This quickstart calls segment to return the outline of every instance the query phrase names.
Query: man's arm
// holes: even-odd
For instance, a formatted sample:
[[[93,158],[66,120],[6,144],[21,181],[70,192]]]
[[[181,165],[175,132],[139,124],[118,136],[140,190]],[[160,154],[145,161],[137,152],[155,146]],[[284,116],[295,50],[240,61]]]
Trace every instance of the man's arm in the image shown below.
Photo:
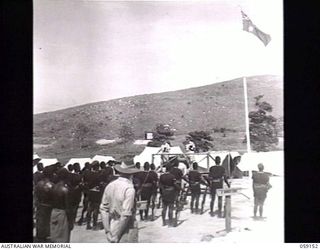
[[[109,204],[106,193],[106,190],[105,190],[101,201],[100,210],[102,221],[105,231],[106,235],[110,230],[110,223],[109,208]]]
[[[132,187],[125,192],[125,198],[122,205],[123,211],[120,217],[119,225],[113,236],[115,241],[118,242],[123,234],[124,231],[128,228],[130,220],[131,220],[133,207],[134,207],[135,191]]]

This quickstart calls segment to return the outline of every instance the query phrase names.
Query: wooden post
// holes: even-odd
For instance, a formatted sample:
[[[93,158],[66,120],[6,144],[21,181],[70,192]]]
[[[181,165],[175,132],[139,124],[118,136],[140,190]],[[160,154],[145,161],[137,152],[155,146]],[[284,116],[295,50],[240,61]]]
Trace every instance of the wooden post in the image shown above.
[[[225,197],[225,221],[226,233],[231,232],[231,197],[232,196],[228,195],[226,196]]]
[[[209,153],[207,155],[207,168],[209,171],[210,166],[210,162]]]

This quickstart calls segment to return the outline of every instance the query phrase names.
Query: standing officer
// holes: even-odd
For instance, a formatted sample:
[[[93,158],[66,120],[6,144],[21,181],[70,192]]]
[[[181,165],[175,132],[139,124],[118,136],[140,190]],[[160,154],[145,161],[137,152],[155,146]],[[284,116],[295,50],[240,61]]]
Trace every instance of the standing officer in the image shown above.
[[[138,233],[137,224],[135,220],[135,190],[132,181],[132,175],[140,171],[134,167],[133,160],[124,162],[120,165],[118,164],[114,166],[114,168],[120,176],[107,185],[104,191],[100,207],[101,216],[108,242],[113,243],[133,243],[138,242]]]
[[[267,193],[271,186],[269,182],[269,174],[263,171],[264,170],[264,166],[261,162],[260,164],[259,162],[258,167],[259,172],[253,171],[252,172],[253,185],[254,199],[254,218],[256,218],[256,216],[258,208],[259,208],[259,215],[261,219],[263,215],[263,208],[264,202],[267,196]]]
[[[216,165],[211,167],[209,171],[208,179],[207,180],[209,184],[211,196],[210,209],[210,215],[214,217],[214,209],[213,211],[215,199],[217,189],[223,188],[223,181],[225,182],[228,187],[230,187],[230,185],[227,179],[224,167],[220,165],[221,161],[221,157],[217,156],[216,155],[215,160]],[[222,197],[218,197],[218,217],[221,218],[222,216]]]

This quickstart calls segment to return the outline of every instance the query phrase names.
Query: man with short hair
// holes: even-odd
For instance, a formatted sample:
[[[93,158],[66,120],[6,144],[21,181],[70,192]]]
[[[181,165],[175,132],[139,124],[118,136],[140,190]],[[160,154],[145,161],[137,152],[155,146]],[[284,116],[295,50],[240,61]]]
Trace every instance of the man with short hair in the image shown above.
[[[81,171],[79,163],[74,163],[73,165],[69,166],[68,167],[69,171],[74,171],[73,173],[71,172],[69,174],[69,180],[68,180],[70,187],[71,204],[72,210],[72,221],[73,225],[76,219],[78,208],[81,201],[82,191],[82,180]]]
[[[211,167],[210,166],[209,173],[207,180],[209,184],[210,188],[211,197],[210,208],[210,215],[214,217],[214,205],[216,194],[216,190],[219,189],[223,188],[223,181],[225,182],[228,187],[230,187],[230,185],[227,179],[224,167],[220,165],[221,161],[221,157],[217,156],[216,155],[215,160],[216,165]],[[221,218],[222,216],[222,198],[220,195],[218,198],[218,217]]]
[[[36,238],[37,242],[47,242],[50,235],[50,218],[52,210],[52,205],[51,201],[52,197],[52,190],[54,185],[51,181],[52,175],[53,173],[52,168],[45,167],[43,171],[42,178],[35,187],[35,193],[36,217]]]
[[[154,163],[150,164],[150,168],[149,175],[150,175],[153,182],[152,183],[152,190],[151,203],[152,217],[151,219],[153,222],[154,218],[154,214],[155,204],[157,196],[158,184],[158,180],[159,178],[157,173],[155,169],[156,169]]]
[[[33,175],[33,179],[34,185],[38,185],[37,184],[42,178],[44,167],[42,163],[38,163],[37,166],[37,170]]]
[[[67,169],[63,168],[60,168],[57,173],[57,182],[54,186],[52,190],[52,205],[53,209],[51,214],[50,225],[51,241],[55,243],[66,243],[70,242],[70,235],[73,228],[72,214],[72,210],[70,192],[70,188],[68,184],[68,178],[69,178]]]
[[[81,170],[82,182],[82,186],[83,200],[82,204],[83,206],[80,219],[79,220],[77,223],[79,224],[77,225],[82,225],[83,222],[85,217],[84,216],[85,212],[87,212],[88,208],[88,180],[87,176],[90,175],[91,166],[89,162],[86,162],[83,169]]]
[[[98,230],[97,223],[98,216],[99,212],[99,208],[102,196],[102,192],[100,188],[101,172],[100,174],[99,167],[99,162],[95,160],[92,164],[91,171],[87,176],[88,184],[88,209],[86,218],[87,220],[87,225],[86,229],[88,230],[92,229],[94,230]],[[91,215],[93,219],[93,228],[91,225]]]
[[[140,200],[147,201],[147,205],[145,211],[144,209],[145,215],[144,217],[143,214],[143,210],[139,210],[140,214],[140,219],[142,220],[146,220],[148,219],[148,215],[150,204],[150,202],[153,190],[153,185],[156,180],[154,174],[151,174],[150,170],[150,166],[148,162],[147,161],[144,165],[144,171],[139,172],[133,176],[138,179],[139,186],[138,189],[138,196]]]
[[[195,161],[193,164],[193,170],[190,170],[186,177],[187,177],[191,193],[191,202],[190,206],[191,210],[191,213],[199,213],[199,200],[201,192],[201,188],[200,185],[202,181],[202,178],[200,173],[198,170],[198,165]],[[194,201],[195,203],[195,211],[194,208]]]
[[[132,160],[123,161],[121,165],[118,164],[113,167],[120,175],[118,178],[107,185],[104,191],[100,208],[101,216],[108,242],[113,243],[131,243],[138,242],[138,234],[137,225],[135,219],[135,190],[132,181],[132,175],[140,171],[134,167],[134,164]]]
[[[265,172],[264,171],[264,166],[261,162],[260,164],[259,162],[258,167],[259,172],[255,171],[252,171],[253,186],[254,198],[254,218],[258,217],[256,216],[258,208],[259,208],[259,215],[261,219],[263,215],[263,210],[264,202],[267,196],[267,193],[271,186],[269,182],[269,174]]]
[[[175,175],[171,173],[169,166],[166,170],[167,172],[161,175],[159,181],[160,192],[161,194],[163,206],[162,214],[162,218],[163,226],[169,225],[170,226],[174,226],[173,214],[174,204],[176,201],[178,192],[181,190],[181,182],[180,185],[176,183],[176,179]],[[169,219],[169,223],[166,222],[166,215],[168,209],[168,213]]]

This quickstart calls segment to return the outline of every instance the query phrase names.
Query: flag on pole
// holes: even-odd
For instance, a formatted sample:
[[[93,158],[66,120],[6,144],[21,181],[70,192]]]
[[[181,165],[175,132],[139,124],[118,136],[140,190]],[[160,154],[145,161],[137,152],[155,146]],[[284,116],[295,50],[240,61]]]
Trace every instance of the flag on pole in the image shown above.
[[[271,40],[271,36],[270,35],[263,32],[259,29],[253,23],[246,14],[242,11],[241,10],[243,26],[243,30],[253,34],[263,42],[266,47]]]

